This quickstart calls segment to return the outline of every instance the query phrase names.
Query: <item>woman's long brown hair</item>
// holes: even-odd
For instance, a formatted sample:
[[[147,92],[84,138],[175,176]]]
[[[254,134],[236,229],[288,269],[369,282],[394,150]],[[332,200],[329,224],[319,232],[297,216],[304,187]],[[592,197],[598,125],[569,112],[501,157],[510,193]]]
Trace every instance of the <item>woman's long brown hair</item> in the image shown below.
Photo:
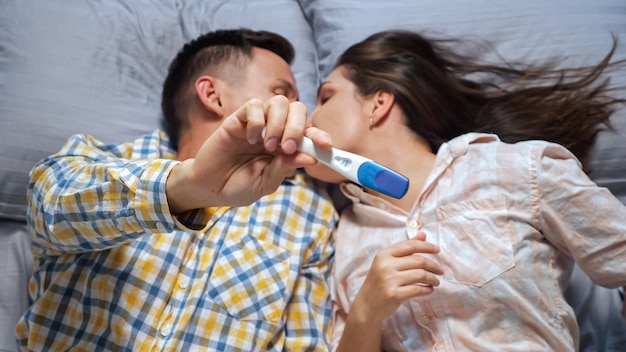
[[[356,85],[359,94],[367,96],[381,89],[393,93],[397,102],[407,117],[407,125],[417,134],[428,142],[434,153],[442,143],[467,132],[484,132],[497,134],[503,141],[511,143],[525,140],[538,139],[554,142],[565,146],[579,158],[585,171],[589,172],[588,160],[590,152],[600,130],[612,130],[610,118],[617,106],[626,101],[611,95],[615,87],[611,88],[607,73],[617,67],[623,67],[626,60],[611,62],[617,43],[617,38],[613,36],[613,47],[597,65],[577,68],[558,68],[555,62],[534,66],[508,63],[498,64],[482,63],[479,58],[459,52],[460,40],[444,39],[429,39],[415,32],[400,30],[391,30],[377,33],[348,48],[338,60],[336,67],[343,66],[345,76]]]

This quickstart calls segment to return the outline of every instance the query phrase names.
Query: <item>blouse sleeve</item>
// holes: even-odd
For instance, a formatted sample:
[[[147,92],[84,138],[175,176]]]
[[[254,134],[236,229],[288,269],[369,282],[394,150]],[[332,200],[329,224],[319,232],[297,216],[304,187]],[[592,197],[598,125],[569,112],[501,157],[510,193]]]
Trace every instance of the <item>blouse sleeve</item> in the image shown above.
[[[566,149],[557,145],[549,144],[537,151],[534,166],[530,168],[535,173],[533,185],[537,219],[540,229],[546,238],[564,252],[570,254],[584,272],[600,285],[613,288],[626,285],[626,207],[608,189],[599,187],[583,172],[577,159]]]

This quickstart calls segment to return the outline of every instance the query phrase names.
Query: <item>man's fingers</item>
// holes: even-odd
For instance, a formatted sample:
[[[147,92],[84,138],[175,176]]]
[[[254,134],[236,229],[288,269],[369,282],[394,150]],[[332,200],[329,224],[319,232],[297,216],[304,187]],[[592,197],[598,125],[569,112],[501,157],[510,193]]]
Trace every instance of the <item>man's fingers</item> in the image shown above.
[[[289,109],[285,126],[282,134],[281,147],[282,151],[287,154],[293,154],[296,150],[303,137],[306,125],[306,107],[303,103],[295,101],[289,104]]]
[[[290,102],[285,96],[275,96],[266,102],[265,109],[267,118],[265,140],[265,148],[269,151],[273,152],[280,146],[282,152],[286,154],[292,154],[296,152],[298,144],[301,140],[306,126],[306,106],[300,102]]]
[[[300,102],[291,102],[284,96],[280,95],[276,95],[264,103],[257,99],[251,99],[234,112],[234,115],[240,123],[244,124],[246,131],[246,138],[250,144],[256,144],[262,137],[265,149],[270,152],[275,152],[280,147],[282,152],[286,154],[292,154],[296,152],[298,144],[301,140],[305,130],[306,124],[306,106]],[[260,135],[265,128],[264,138]]]
[[[256,144],[260,139],[260,135],[262,130],[265,125],[265,113],[263,103],[260,99],[251,99],[236,110],[233,114],[241,123],[243,123],[246,129],[246,138],[250,144]]]
[[[265,123],[265,132],[264,143],[266,150],[272,152],[276,150],[281,142],[284,127],[286,123],[289,111],[289,101],[285,96],[277,95],[265,102],[264,106],[264,110],[266,118]]]

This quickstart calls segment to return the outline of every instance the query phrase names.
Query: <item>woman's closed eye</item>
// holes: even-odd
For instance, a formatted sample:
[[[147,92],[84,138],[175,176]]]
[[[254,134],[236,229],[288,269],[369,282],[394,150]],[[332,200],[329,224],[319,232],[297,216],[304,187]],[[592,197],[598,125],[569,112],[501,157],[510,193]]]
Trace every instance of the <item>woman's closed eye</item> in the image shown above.
[[[324,105],[333,95],[333,90],[330,85],[330,82],[326,81],[325,80],[320,86],[318,90],[317,99],[318,106],[319,105]]]
[[[330,94],[321,94],[318,98],[318,105],[323,105],[333,96]]]

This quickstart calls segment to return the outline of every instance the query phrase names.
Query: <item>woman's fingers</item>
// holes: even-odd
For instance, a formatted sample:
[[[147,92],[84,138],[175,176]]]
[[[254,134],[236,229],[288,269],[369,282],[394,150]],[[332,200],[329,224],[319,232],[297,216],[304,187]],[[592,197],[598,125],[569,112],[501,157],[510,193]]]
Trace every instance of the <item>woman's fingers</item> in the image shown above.
[[[407,299],[419,296],[429,295],[433,292],[435,287],[439,285],[439,280],[433,273],[420,269],[414,269],[395,273],[391,275],[386,275],[383,277],[372,276],[372,272],[368,273],[365,283],[361,289],[363,295],[366,295],[370,301],[376,302],[376,305],[387,307],[385,310],[390,313],[396,310],[397,306]]]
[[[425,269],[412,269],[399,272],[395,278],[397,285],[399,286],[416,285],[437,286],[441,283],[435,274]]]
[[[408,285],[404,286],[398,288],[396,296],[397,296],[399,300],[404,301],[404,300],[416,297],[425,296],[430,294],[434,292],[434,286],[418,285]]]
[[[404,257],[398,258],[396,266],[397,270],[402,271],[416,269],[423,269],[433,273],[437,275],[442,275],[443,271],[440,265],[428,257],[417,254],[411,254]]]
[[[309,138],[314,142],[315,146],[320,148],[323,150],[332,150],[332,139],[328,133],[315,127],[307,127],[305,135]]]
[[[390,288],[397,288],[414,285],[423,286],[438,286],[440,282],[436,275],[442,275],[443,271],[440,265],[434,260],[425,254],[435,254],[439,252],[439,248],[432,244],[424,241],[411,239],[397,243],[380,251],[377,255],[370,269],[373,275],[378,276],[388,283]]]
[[[435,254],[440,251],[439,247],[431,243],[422,240],[411,239],[399,242],[384,249],[380,251],[395,257],[402,257],[413,254],[418,254],[422,253]]]

